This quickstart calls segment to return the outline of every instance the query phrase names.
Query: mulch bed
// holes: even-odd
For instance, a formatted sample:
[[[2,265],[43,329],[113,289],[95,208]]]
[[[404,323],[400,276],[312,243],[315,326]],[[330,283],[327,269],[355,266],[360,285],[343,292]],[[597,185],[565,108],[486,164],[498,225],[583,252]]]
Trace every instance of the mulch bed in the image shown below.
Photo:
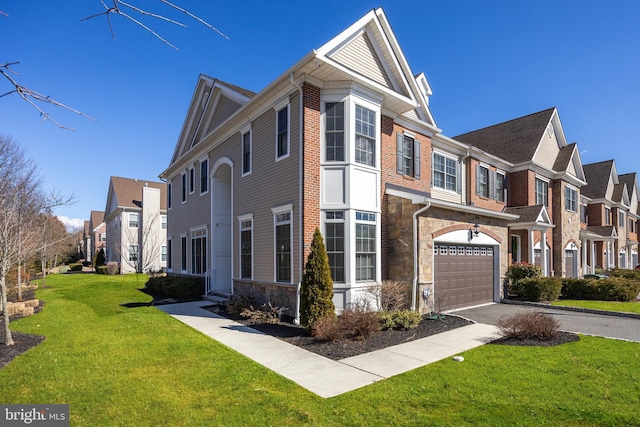
[[[579,341],[580,339],[579,335],[568,332],[559,331],[553,338],[546,340],[530,338],[528,339],[521,339],[506,337],[504,337],[493,341],[489,344],[498,345],[532,346],[554,346],[570,342]]]
[[[27,334],[15,331],[11,331],[11,333],[14,344],[10,346],[6,345],[5,326],[5,319],[3,314],[0,314],[0,369],[4,368],[8,363],[16,357],[41,343],[46,338],[42,336]],[[35,298],[35,292],[31,290],[29,291],[24,291],[22,296],[23,301],[29,300]],[[40,301],[40,305],[34,308],[34,315],[41,311],[44,305],[44,301]],[[10,323],[23,317],[23,316],[10,316]],[[15,296],[9,299],[15,301]]]

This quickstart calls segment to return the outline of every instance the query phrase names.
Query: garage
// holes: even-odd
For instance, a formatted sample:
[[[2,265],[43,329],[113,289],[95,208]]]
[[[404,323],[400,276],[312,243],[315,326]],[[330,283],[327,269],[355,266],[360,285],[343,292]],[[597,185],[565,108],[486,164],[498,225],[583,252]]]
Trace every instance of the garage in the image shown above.
[[[494,288],[494,247],[490,246],[449,243],[435,243],[434,248],[434,298],[436,310],[443,311],[486,303],[493,302]]]

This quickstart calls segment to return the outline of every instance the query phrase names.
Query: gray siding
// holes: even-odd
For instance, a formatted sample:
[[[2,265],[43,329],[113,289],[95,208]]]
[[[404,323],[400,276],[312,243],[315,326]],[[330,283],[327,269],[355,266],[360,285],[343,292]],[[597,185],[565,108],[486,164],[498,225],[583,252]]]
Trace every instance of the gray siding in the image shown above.
[[[232,115],[236,111],[242,106],[240,104],[222,95],[218,103],[217,108],[207,127],[207,131],[205,135],[212,131]]]
[[[347,46],[332,55],[332,59],[346,66],[387,87],[391,88],[392,84],[383,67],[377,54],[372,45],[367,33],[363,33],[360,37],[357,38]]]

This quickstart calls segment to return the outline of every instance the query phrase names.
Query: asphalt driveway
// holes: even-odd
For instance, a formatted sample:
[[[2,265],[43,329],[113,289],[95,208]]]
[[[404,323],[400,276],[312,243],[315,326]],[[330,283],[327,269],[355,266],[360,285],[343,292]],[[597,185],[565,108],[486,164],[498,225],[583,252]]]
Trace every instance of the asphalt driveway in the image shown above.
[[[478,322],[495,325],[498,319],[524,310],[539,311],[550,314],[560,322],[560,330],[577,333],[640,342],[640,319],[623,317],[612,315],[595,314],[584,312],[573,311],[544,307],[536,307],[499,303],[457,311],[453,313]]]

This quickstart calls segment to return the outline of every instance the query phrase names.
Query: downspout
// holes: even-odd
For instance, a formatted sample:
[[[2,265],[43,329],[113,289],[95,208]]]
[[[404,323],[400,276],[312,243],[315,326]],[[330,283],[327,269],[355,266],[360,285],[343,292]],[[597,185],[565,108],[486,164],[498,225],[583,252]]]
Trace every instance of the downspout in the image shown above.
[[[411,311],[416,311],[416,295],[417,291],[418,271],[418,236],[417,217],[422,213],[430,208],[431,204],[430,202],[426,202],[425,206],[417,210],[413,215],[413,260],[414,268],[412,288],[412,294]]]
[[[301,282],[303,274],[303,258],[304,254],[303,250],[304,246],[303,237],[303,153],[303,126],[304,122],[303,117],[303,94],[302,87],[295,83],[293,72],[289,72],[289,77],[290,83],[299,91],[299,201],[298,205],[299,215],[299,234],[300,238],[299,253],[299,265],[300,269],[299,276],[300,279],[297,284],[296,293],[296,302],[294,323],[299,325],[300,319],[300,298]]]

